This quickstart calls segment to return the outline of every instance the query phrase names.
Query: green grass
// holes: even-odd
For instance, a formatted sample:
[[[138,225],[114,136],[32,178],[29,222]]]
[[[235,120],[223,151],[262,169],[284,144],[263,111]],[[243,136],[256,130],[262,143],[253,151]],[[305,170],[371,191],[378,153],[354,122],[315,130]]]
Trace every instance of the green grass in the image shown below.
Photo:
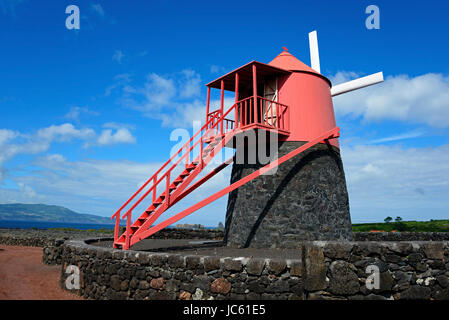
[[[408,221],[381,223],[373,223],[353,224],[352,228],[354,232],[368,232],[373,230],[380,231],[384,231],[389,232],[395,230],[395,231],[410,232],[449,232],[449,220],[431,220],[429,221]]]

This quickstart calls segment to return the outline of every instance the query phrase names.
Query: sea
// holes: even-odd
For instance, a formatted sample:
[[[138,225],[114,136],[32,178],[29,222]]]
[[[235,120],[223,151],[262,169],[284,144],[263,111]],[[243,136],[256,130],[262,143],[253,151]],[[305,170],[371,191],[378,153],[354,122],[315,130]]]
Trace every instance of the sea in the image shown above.
[[[103,224],[83,223],[57,222],[25,221],[0,220],[0,228],[15,229],[33,229],[31,228],[39,229],[62,228],[71,228],[81,230],[86,230],[93,229],[97,230],[102,229],[113,229],[115,224]]]
[[[57,222],[25,221],[0,220],[0,229],[40,229],[63,228],[71,228],[81,230],[86,230],[93,229],[97,230],[102,229],[114,229],[115,224],[103,224],[83,223]],[[214,229],[217,227],[212,227],[206,226],[205,229]],[[167,228],[174,228],[174,226],[170,226]]]

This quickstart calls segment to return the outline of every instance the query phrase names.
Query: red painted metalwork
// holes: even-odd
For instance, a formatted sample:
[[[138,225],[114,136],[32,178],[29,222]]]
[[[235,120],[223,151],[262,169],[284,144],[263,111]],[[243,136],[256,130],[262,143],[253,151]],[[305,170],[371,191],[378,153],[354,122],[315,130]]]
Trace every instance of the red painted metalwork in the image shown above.
[[[330,81],[322,75],[306,65],[285,50],[269,63],[269,65],[288,70],[292,72],[291,74],[280,78],[278,89],[278,99],[290,107],[290,135],[284,139],[287,141],[308,141],[322,132],[324,132],[336,126],[335,117],[330,89],[331,85]],[[339,148],[338,139],[334,139],[331,144]]]
[[[304,64],[287,52],[283,52],[268,65],[253,61],[209,83],[207,93],[206,122],[196,134],[186,143],[115,212],[111,219],[115,219],[116,223],[114,231],[114,247],[128,249],[133,245],[212,202],[318,143],[328,143],[338,146],[339,129],[335,124],[335,119],[330,92],[330,84],[329,80]],[[233,146],[232,142],[235,136],[251,129],[273,131],[279,134],[279,140],[296,141],[305,141],[305,144],[209,197],[173,216],[155,224],[163,213],[199,187],[232,162],[232,157],[194,183],[195,179],[223,147]],[[220,108],[210,112],[210,100],[211,88],[220,89]],[[224,111],[224,90],[235,91],[235,103],[228,110]],[[133,209],[151,197],[151,203],[135,221],[131,221]],[[267,94],[266,82],[276,77],[276,92]],[[126,219],[126,229],[120,236],[119,227],[121,219]],[[264,86],[264,91],[258,94],[258,86]],[[160,194],[157,193],[158,185],[164,186]],[[179,164],[184,163],[183,170],[178,172]],[[196,149],[200,154],[191,156]]]
[[[169,208],[215,174],[213,172],[198,182],[188,189],[188,193],[184,193],[184,190],[221,149],[232,139],[234,135],[247,129],[258,127],[259,129],[282,130],[267,123],[256,123],[251,119],[243,126],[241,122],[237,127],[234,120],[227,118],[239,106],[248,105],[247,101],[253,101],[254,97],[250,97],[237,102],[222,115],[222,110],[217,110],[209,113],[206,124],[159,169],[111,218],[116,218],[115,236],[114,247],[122,246],[125,249],[129,249],[142,236],[134,237],[151,227],[154,222]],[[151,192],[153,195],[153,200],[151,204],[139,217],[135,222],[131,224],[131,216],[133,211]],[[121,219],[126,219],[126,230],[120,237],[118,233],[120,220],[120,212],[134,200],[133,204],[123,215]],[[171,184],[171,174],[184,159],[186,163],[185,169]],[[200,154],[193,161],[189,161],[189,155],[200,144]],[[157,186],[165,180],[165,189],[159,197],[155,196]],[[136,198],[150,182],[154,182],[149,189],[145,192],[136,200]],[[183,154],[172,166],[168,167],[168,164],[176,158],[179,154]],[[250,103],[250,113],[256,113],[251,110],[258,102]],[[277,104],[287,111],[288,107],[285,105]],[[210,144],[204,149],[202,144],[206,142]],[[255,97],[257,99],[264,99],[261,97]],[[244,110],[241,106],[240,110]]]
[[[339,128],[337,127],[319,136],[278,159],[270,163],[227,187],[192,206],[184,210],[170,218],[159,224],[150,228],[147,230],[140,233],[137,238],[132,240],[131,244],[134,244],[148,237],[166,227],[174,223],[207,205],[230,192],[250,181],[271,170],[277,166],[288,160],[318,143],[322,142],[326,143],[331,139],[336,139],[339,135]]]
[[[220,111],[220,115],[223,115],[224,105],[224,82],[222,79],[221,84],[221,96]],[[220,132],[222,136],[224,134],[223,127],[223,117],[220,117]]]
[[[239,99],[239,75],[237,71],[235,74],[235,101],[236,103]],[[208,91],[210,88],[211,87],[208,87]]]
[[[254,106],[254,122],[256,123],[260,122],[258,121],[258,117],[259,111],[258,113],[257,94],[257,68],[255,64],[253,64],[252,67],[253,84],[253,88]],[[251,106],[250,108],[252,109]]]
[[[209,87],[207,87],[207,98],[206,113],[206,118],[209,113],[210,103],[210,94],[211,88]],[[209,119],[206,119],[206,123],[208,120]]]

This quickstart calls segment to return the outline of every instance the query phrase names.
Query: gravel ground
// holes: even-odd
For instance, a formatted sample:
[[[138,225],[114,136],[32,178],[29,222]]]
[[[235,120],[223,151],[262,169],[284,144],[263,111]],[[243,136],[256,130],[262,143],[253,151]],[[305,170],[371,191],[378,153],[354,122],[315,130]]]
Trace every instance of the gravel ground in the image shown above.
[[[268,249],[246,248],[231,248],[223,246],[222,241],[218,241],[191,239],[178,240],[166,239],[146,239],[132,246],[132,250],[139,251],[155,252],[178,253],[185,255],[200,255],[226,257],[247,257],[270,258],[285,258],[296,259],[301,257],[301,251],[293,249]],[[89,244],[93,245],[107,247],[112,247],[112,241],[102,241]]]
[[[33,247],[11,246],[0,245],[0,300],[82,300],[82,298],[64,290],[59,286],[59,282],[61,270],[61,266],[50,266],[42,264],[42,248]]]

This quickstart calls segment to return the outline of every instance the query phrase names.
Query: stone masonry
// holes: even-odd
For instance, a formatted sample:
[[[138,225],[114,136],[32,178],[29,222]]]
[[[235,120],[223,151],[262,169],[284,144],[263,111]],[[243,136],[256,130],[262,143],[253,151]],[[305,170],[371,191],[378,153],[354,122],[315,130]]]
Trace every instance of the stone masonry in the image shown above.
[[[89,299],[125,299],[148,300],[166,299],[199,300],[224,299],[247,300],[271,299],[344,300],[401,300],[405,299],[422,300],[449,300],[449,241],[358,242],[324,241],[304,242],[301,248],[297,250],[298,254],[288,259],[270,259],[246,257],[226,257],[128,251],[124,251],[90,245],[82,241],[68,241],[64,246],[62,258],[61,285],[65,289],[65,281],[69,274],[65,272],[70,264],[80,268],[80,289],[73,292]],[[373,268],[377,269],[378,281],[376,287],[370,289],[367,285],[367,280],[372,274],[368,267]]]
[[[278,166],[275,174],[261,176],[233,191],[229,194],[226,217],[225,240],[228,246],[238,247],[295,248],[303,241],[328,240],[352,240],[352,235],[348,195],[343,167],[338,148],[324,144],[318,144]],[[232,171],[231,184],[264,166],[262,164],[245,164],[234,163]],[[279,157],[284,155],[304,144],[304,142],[282,142],[279,147]]]

